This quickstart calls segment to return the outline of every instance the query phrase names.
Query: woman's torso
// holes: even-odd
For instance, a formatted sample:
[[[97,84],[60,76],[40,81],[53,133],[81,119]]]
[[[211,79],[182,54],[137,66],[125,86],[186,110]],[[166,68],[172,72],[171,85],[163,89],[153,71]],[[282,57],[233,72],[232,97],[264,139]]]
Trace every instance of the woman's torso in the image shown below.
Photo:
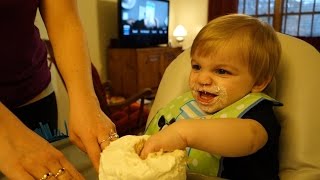
[[[45,45],[41,40],[39,31],[34,24],[36,14],[39,4],[39,0],[0,0],[0,40],[1,38],[0,47],[0,101],[10,108],[13,108],[26,103],[46,88],[50,81],[50,72],[46,60],[47,54]]]

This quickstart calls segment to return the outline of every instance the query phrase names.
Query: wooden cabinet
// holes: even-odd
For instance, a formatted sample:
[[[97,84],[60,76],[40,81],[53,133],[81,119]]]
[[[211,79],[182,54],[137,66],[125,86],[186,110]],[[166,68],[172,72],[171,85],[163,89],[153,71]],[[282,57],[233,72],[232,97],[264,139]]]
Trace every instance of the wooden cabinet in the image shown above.
[[[112,81],[113,92],[115,95],[119,95],[127,97],[134,94],[140,90],[144,88],[152,88],[155,93],[159,84],[163,74],[167,66],[182,52],[182,48],[158,47],[152,48],[109,48],[107,54],[108,58],[107,67],[108,79]]]

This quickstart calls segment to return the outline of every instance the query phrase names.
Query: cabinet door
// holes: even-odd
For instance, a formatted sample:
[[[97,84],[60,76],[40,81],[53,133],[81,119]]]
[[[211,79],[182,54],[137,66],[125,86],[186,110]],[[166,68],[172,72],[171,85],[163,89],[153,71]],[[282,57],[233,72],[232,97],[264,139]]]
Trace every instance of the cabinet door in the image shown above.
[[[159,68],[161,79],[165,71],[168,66],[182,51],[182,49],[178,47],[179,48],[166,48],[163,53],[163,59],[160,64],[160,70]]]
[[[128,97],[137,92],[137,76],[136,71],[137,73],[136,53],[135,49],[118,49],[114,48],[108,50],[108,61],[107,66],[108,79],[111,80],[113,92],[114,95],[119,95],[123,96]]]
[[[161,79],[161,75],[159,71],[160,67],[160,64],[163,59],[163,55],[164,49],[162,48],[149,48],[147,49],[138,49],[137,52],[137,58],[138,70],[137,74],[138,78],[138,88],[142,89],[148,87],[156,91],[157,88]]]

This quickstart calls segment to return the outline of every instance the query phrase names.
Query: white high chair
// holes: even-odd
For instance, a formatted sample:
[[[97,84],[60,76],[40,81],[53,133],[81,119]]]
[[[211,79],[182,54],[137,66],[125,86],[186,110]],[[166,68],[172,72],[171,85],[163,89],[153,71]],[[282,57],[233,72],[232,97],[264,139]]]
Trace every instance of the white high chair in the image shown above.
[[[276,99],[282,102],[284,106],[276,109],[277,115],[281,123],[282,128],[280,140],[280,150],[279,154],[280,166],[280,170],[279,175],[282,180],[320,180],[320,174],[320,90],[320,79],[319,75],[320,67],[320,53],[312,46],[305,42],[294,37],[278,33],[279,38],[282,46],[282,56],[281,61],[276,78],[276,86],[273,82],[276,93]],[[148,119],[148,123],[158,110],[176,97],[189,90],[188,85],[188,77],[191,69],[190,60],[190,49],[186,50],[171,63],[166,70],[163,76],[160,84],[150,113]]]

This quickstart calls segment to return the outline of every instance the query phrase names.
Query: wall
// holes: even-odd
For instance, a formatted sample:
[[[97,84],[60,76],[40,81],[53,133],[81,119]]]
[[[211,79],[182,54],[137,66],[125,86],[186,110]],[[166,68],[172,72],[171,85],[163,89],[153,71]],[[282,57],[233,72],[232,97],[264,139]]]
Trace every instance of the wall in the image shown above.
[[[208,9],[208,0],[171,0],[170,3],[170,18],[169,31],[170,35],[169,37],[175,47],[177,45],[177,43],[172,35],[174,28],[179,24],[183,25],[186,29],[188,33],[183,44],[183,48],[185,49],[191,46],[192,43],[195,37],[202,27],[207,23]]]
[[[117,25],[118,27],[117,10],[117,0],[97,0],[97,10],[98,18],[97,16],[98,23],[98,27],[97,25],[99,36],[99,45],[101,57],[100,62],[101,60],[101,67],[98,66],[97,68],[101,77],[102,81],[105,81],[107,78],[107,74],[106,70],[107,66],[107,58],[106,51],[109,44],[110,39],[114,38],[114,39],[118,37],[118,30]]]
[[[117,0],[78,0],[79,13],[87,36],[90,56],[93,63],[96,67],[103,81],[107,80],[106,71],[106,49],[109,43],[110,38],[117,38]],[[176,46],[177,44],[172,36],[173,29],[179,24],[184,25],[188,32],[188,34],[183,44],[183,48],[187,48],[191,46],[193,40],[198,32],[207,22],[207,18],[208,0],[171,0],[170,3],[169,38],[172,42],[173,46]],[[61,122],[68,119],[68,113],[69,109],[68,104],[68,98],[65,90],[53,67],[52,73],[53,79],[53,84],[56,91],[58,103],[59,119],[60,123],[59,127],[64,128]],[[38,13],[35,24],[39,27],[42,38],[47,38],[46,30],[39,14]]]

